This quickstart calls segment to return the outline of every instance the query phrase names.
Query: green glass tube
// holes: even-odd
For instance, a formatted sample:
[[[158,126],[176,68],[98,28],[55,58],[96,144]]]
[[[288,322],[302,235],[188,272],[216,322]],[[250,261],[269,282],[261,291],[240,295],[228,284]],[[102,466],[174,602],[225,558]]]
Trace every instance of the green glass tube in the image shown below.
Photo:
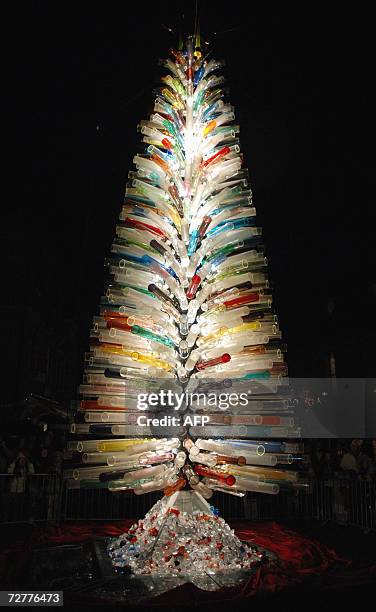
[[[127,287],[135,290],[139,292],[149,296],[155,299],[156,299],[156,296],[151,292],[144,288],[142,288],[138,286],[129,284],[125,284],[118,282],[119,286],[120,284],[122,288],[127,288]]]
[[[96,480],[81,480],[80,483],[80,488],[102,489],[108,489],[108,484],[107,482],[103,482]]]
[[[222,255],[226,255],[230,254],[236,250],[238,246],[238,241],[235,243],[229,244],[214,251],[204,259],[204,263],[209,262],[216,257]]]
[[[269,379],[271,375],[269,371],[265,370],[266,371],[252,372],[251,372],[240,378],[240,380],[244,380],[261,379]]]
[[[136,246],[152,253],[157,253],[157,251],[153,248],[149,245],[151,244],[144,243],[134,240],[132,240],[128,238],[126,238],[125,241],[126,241],[126,245],[124,246],[132,245]]]
[[[242,276],[240,275],[249,273],[248,266],[247,268],[241,267],[239,266],[237,269],[234,265],[234,267],[228,268],[227,267],[226,272],[219,274],[213,278],[210,282],[212,283],[221,280],[225,279],[232,276]],[[239,283],[241,283],[241,279],[240,278]]]
[[[106,485],[105,489],[106,488],[107,488],[111,491],[124,490],[129,490],[139,486],[144,483],[149,482],[154,479],[152,478],[148,478],[146,479],[140,479],[124,483],[125,482],[120,480],[118,481],[110,481],[106,483],[102,483]]]
[[[194,103],[193,108],[194,112],[197,111],[197,110],[202,103],[204,99],[204,91],[201,91],[198,95]]]
[[[173,347],[174,343],[169,339],[158,335],[141,327],[138,325],[133,325],[132,328],[132,333],[133,333],[137,335],[160,343],[165,345],[169,347]]]

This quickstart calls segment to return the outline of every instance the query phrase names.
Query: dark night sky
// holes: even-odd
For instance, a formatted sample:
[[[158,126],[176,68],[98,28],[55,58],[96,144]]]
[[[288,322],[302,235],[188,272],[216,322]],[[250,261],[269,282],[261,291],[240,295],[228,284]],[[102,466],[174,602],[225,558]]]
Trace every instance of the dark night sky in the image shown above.
[[[292,375],[323,375],[325,357],[333,347],[337,357],[338,376],[361,376],[375,374],[374,348],[376,336],[373,325],[376,297],[374,233],[371,203],[370,118],[369,84],[372,78],[370,17],[365,14],[329,13],[325,4],[300,5],[299,12],[273,12],[271,5],[263,13],[254,11],[251,3],[201,3],[201,28],[206,32],[236,29],[216,36],[214,56],[226,59],[227,82],[240,126],[242,147],[251,174],[254,198],[264,233],[281,325],[289,348],[288,359]],[[175,41],[160,24],[178,25],[182,2],[147,3],[81,3],[34,2],[19,6],[3,25],[9,36],[7,52],[9,72],[9,112],[3,119],[12,136],[8,156],[13,168],[11,196],[6,200],[1,235],[6,248],[3,284],[14,297],[14,309],[28,300],[58,327],[67,316],[76,321],[81,352],[87,347],[90,319],[96,311],[103,284],[103,260],[109,251],[127,178],[139,140],[135,125],[150,112],[158,75],[157,61]],[[185,15],[191,19],[193,3],[185,2]],[[334,314],[328,315],[328,301],[334,300]]]

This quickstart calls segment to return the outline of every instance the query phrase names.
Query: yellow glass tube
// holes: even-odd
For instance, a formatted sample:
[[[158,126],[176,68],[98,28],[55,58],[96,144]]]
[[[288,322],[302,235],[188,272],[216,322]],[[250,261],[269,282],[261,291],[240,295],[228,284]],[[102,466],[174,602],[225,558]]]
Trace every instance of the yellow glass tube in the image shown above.
[[[211,120],[206,126],[203,131],[203,135],[204,137],[208,135],[216,126],[217,124],[215,120]]]
[[[228,328],[224,326],[222,327],[214,333],[203,337],[202,339],[202,343],[212,340],[220,338],[226,335],[241,333],[247,331],[259,331],[262,327],[259,321],[244,323],[240,325],[236,326],[232,328]]]
[[[226,469],[230,474],[241,477],[243,476],[245,477],[250,476],[255,477],[259,476],[268,480],[276,480],[297,481],[297,473],[290,471],[285,471],[256,466],[247,466],[227,465]]]
[[[142,363],[149,365],[168,371],[172,371],[173,367],[166,362],[157,358],[152,357],[144,355],[135,351],[128,350],[124,350],[122,346],[120,345],[101,343],[99,348],[104,351],[109,353],[121,355],[129,357],[133,360]]]
[[[151,438],[146,438],[140,439],[130,439],[112,440],[98,441],[97,448],[98,452],[115,451],[123,451],[133,446],[144,444],[151,441]]]

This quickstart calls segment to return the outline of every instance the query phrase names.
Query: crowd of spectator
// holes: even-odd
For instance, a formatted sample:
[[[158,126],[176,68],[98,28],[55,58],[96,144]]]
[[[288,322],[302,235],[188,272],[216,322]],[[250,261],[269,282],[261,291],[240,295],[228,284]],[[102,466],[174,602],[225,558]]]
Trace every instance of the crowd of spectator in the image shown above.
[[[30,522],[41,515],[41,509],[46,520],[52,520],[57,517],[59,498],[59,493],[61,489],[63,460],[63,446],[52,430],[38,434],[32,433],[23,437],[10,436],[9,439],[0,439],[0,520],[5,522],[23,520],[26,514]]]
[[[369,480],[376,480],[376,440],[368,440],[355,439],[346,441],[328,440],[306,440],[303,466],[310,476],[322,480],[345,478],[353,478]]]
[[[64,443],[51,429],[41,433],[33,433],[20,437],[11,436],[7,439],[0,439],[0,522],[9,522],[43,520],[54,521],[58,518],[61,499]],[[310,479],[322,481],[347,480],[376,481],[376,440],[312,440],[304,440],[304,452],[301,457],[291,468],[300,470]]]

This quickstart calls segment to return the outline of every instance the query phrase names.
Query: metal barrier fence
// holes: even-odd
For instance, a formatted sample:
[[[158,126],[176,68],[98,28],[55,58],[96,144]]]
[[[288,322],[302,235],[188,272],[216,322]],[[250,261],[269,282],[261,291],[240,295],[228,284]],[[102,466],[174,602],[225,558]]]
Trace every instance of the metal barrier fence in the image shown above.
[[[20,523],[42,521],[59,521],[62,504],[62,494],[63,490],[61,477],[55,474],[30,474],[24,475],[4,474],[0,474],[0,522],[4,524],[11,523]]]
[[[40,521],[55,521],[102,520],[109,521],[143,517],[156,501],[161,497],[161,493],[153,493],[137,496],[130,492],[111,493],[106,489],[66,489],[59,476],[52,474],[39,474],[23,476],[0,474],[0,523],[14,523]],[[260,494],[249,494],[243,498],[236,497],[220,493],[216,493],[212,501],[225,519],[276,520],[316,520],[322,522],[332,521],[361,528],[367,531],[376,530],[376,482],[353,479],[336,479],[332,480],[312,480],[309,489],[283,493],[275,496]]]
[[[308,491],[299,490],[292,494],[280,494],[274,497],[263,495],[250,497],[244,500],[247,508],[246,517],[252,520],[316,520],[322,522],[332,521],[341,524],[359,527],[366,531],[376,531],[376,482],[352,479],[337,479],[333,480],[312,480]]]
[[[366,531],[376,530],[376,482],[358,480],[337,479],[333,480],[312,480],[308,490],[298,490],[291,492],[283,492],[278,495],[249,494],[243,498],[236,497],[217,492],[211,501],[220,511],[220,515],[227,519],[276,520],[316,520],[322,522],[332,521],[358,527]],[[110,493],[107,489],[82,490],[74,489],[65,491],[62,515],[65,520],[119,520],[123,518],[141,518],[162,495],[157,493],[151,493],[138,497],[129,492]]]
[[[138,496],[129,491],[111,493],[107,489],[101,488],[99,489],[77,489],[67,490],[64,497],[65,505],[61,512],[65,520],[120,520],[126,518],[142,518],[162,496],[160,492],[153,492]],[[214,505],[219,508],[221,516],[228,518],[246,518],[244,499],[224,494],[218,493],[215,498]]]
[[[145,515],[152,506],[162,496],[157,493],[148,493],[138,496],[134,495],[132,491],[125,491],[112,493],[103,487],[96,489],[74,489],[66,490],[63,500],[62,517],[66,520],[120,520],[126,518],[139,518]]]

